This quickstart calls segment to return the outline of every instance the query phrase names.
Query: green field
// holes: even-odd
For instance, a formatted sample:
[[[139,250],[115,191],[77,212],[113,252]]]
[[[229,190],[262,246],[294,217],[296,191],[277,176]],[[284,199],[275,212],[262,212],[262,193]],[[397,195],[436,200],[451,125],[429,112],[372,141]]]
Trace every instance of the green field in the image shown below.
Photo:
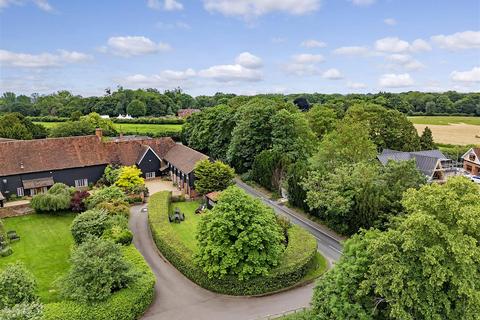
[[[416,116],[414,117],[407,117],[411,122],[415,124],[434,125],[440,125],[459,124],[461,123],[465,124],[476,125],[480,125],[480,117],[448,116]]]
[[[143,124],[121,123],[114,123],[115,128],[118,132],[142,134],[150,133],[169,132],[181,132],[182,124]],[[56,126],[62,122],[34,122],[34,123],[42,125],[48,128],[52,128]]]
[[[0,271],[9,263],[20,261],[24,263],[29,271],[34,275],[38,285],[38,293],[43,303],[55,302],[59,300],[59,296],[56,288],[55,281],[67,272],[69,267],[69,257],[70,251],[73,241],[70,231],[70,226],[75,215],[71,214],[61,215],[33,214],[24,216],[3,219],[6,230],[15,230],[20,237],[20,241],[12,243],[13,254],[7,257],[0,258]]]
[[[185,220],[178,224],[174,223],[170,224],[174,230],[176,235],[180,238],[182,242],[194,252],[197,252],[197,239],[196,241],[197,226],[201,218],[201,214],[195,214],[195,210],[198,208],[202,201],[191,201],[189,202],[172,202],[170,206],[170,212],[174,212],[175,208],[179,208],[181,212],[185,215]]]

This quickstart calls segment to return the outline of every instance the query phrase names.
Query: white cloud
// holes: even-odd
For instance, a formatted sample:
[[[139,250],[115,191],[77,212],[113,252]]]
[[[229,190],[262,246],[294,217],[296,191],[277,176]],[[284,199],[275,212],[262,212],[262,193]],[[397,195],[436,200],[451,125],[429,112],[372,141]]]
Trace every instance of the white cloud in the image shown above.
[[[256,17],[277,11],[283,12],[296,15],[302,15],[319,9],[320,5],[320,0],[203,0],[205,9],[210,12],[218,12],[228,16],[237,16],[247,18],[252,17]]]
[[[362,56],[366,56],[369,52],[369,50],[367,47],[359,46],[343,46],[345,47],[340,47],[334,50],[333,53],[339,55]]]
[[[155,25],[156,28],[164,30],[181,29],[187,30],[191,29],[191,26],[187,23],[182,21],[178,21],[174,23],[157,22]]]
[[[162,5],[159,0],[148,0],[147,2],[147,6],[152,9],[158,10],[162,9],[167,11],[171,11],[182,10],[183,8],[183,4],[178,1],[174,0],[164,0]]]
[[[354,5],[361,6],[368,6],[373,4],[377,1],[375,0],[351,0],[351,1]]]
[[[408,70],[419,70],[425,68],[425,65],[423,64],[419,61],[415,59],[410,55],[406,54],[393,54],[386,57],[387,61],[389,61],[396,65],[400,66],[407,69]]]
[[[381,76],[379,80],[379,84],[381,87],[390,88],[398,88],[412,86],[414,83],[413,79],[411,78],[410,74],[406,73],[402,74],[385,74]]]
[[[262,67],[263,63],[262,64],[262,59],[248,52],[243,52],[236,57],[235,63],[249,69],[257,69]]]
[[[58,54],[47,53],[35,54],[21,53],[17,53],[5,50],[0,50],[0,64],[6,66],[28,68],[37,68],[58,67],[70,63],[76,63],[88,61],[93,59],[93,57],[84,53],[74,51],[58,50]]]
[[[327,44],[324,42],[312,39],[304,41],[301,44],[302,47],[311,48],[319,48],[326,47]]]
[[[146,76],[148,75],[138,74],[128,76],[122,79],[118,79],[117,81],[124,85],[132,87],[141,88],[150,87],[173,88],[180,86],[184,86],[187,81],[196,76],[195,70],[191,69],[187,69],[183,71],[165,70],[157,74]]]
[[[102,51],[108,51],[114,54],[126,57],[140,55],[150,54],[160,52],[168,51],[171,49],[170,45],[162,42],[156,43],[148,38],[141,36],[121,36],[117,37],[113,37],[109,38],[107,44],[109,46]]]
[[[364,83],[358,82],[354,82],[348,81],[347,83],[347,87],[351,89],[360,89],[365,88],[368,86]]]
[[[421,39],[417,39],[410,44],[409,42],[400,39],[396,37],[387,37],[377,40],[375,43],[375,49],[381,52],[402,53],[410,51],[411,52],[427,51],[431,50],[430,45],[425,41]]]
[[[54,10],[52,6],[51,6],[47,0],[34,0],[35,5],[42,10],[48,12],[52,12]]]
[[[397,24],[397,23],[396,19],[392,18],[387,18],[382,21],[387,25],[392,26],[398,25]]]
[[[343,76],[339,70],[334,68],[333,68],[326,70],[322,75],[323,78],[331,80],[338,80],[343,78]]]
[[[218,65],[199,71],[198,76],[206,78],[210,78],[220,82],[245,81],[253,81],[251,82],[259,81],[263,79],[263,74],[258,70],[250,69],[238,64],[232,65]]]
[[[47,0],[31,0],[38,8],[44,11],[48,12],[52,12],[55,10],[54,9]],[[11,5],[22,5],[26,2],[28,1],[24,0],[0,0],[0,10],[8,7]]]
[[[466,71],[453,71],[450,76],[450,77],[453,81],[470,83],[473,82],[480,82],[480,67],[474,67],[473,69]]]
[[[440,47],[451,50],[471,49],[480,48],[480,31],[463,31],[465,32],[460,32],[449,35],[440,35],[432,36],[431,40]]]
[[[321,74],[321,70],[317,65],[325,60],[323,56],[319,54],[299,54],[292,56],[291,61],[283,66],[284,71],[289,74],[293,74],[298,76],[313,75]]]
[[[298,54],[293,56],[293,61],[297,63],[317,63],[325,61],[325,60],[323,56],[319,54]]]

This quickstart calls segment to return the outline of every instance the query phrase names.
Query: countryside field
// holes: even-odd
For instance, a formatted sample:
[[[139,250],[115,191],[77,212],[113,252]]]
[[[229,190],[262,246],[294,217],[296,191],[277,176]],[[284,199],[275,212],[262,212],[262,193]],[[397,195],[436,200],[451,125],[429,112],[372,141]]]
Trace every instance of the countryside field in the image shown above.
[[[427,126],[432,130],[434,141],[438,143],[462,145],[475,144],[480,146],[480,117],[442,116],[441,117],[435,116],[421,116],[417,117],[409,117],[409,119],[414,125],[420,135]]]
[[[113,123],[118,132],[133,134],[133,133],[138,134],[154,133],[167,132],[180,132],[182,125],[180,124],[142,124],[120,123]],[[47,128],[52,128],[56,126],[62,122],[34,122],[34,123],[43,125]]]

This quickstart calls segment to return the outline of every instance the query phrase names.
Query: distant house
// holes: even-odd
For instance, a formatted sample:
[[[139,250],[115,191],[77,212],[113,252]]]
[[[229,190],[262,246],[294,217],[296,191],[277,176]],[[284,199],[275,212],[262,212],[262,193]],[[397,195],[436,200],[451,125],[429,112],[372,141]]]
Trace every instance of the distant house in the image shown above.
[[[465,153],[462,157],[463,161],[463,169],[470,174],[476,176],[480,176],[480,148],[476,147],[478,148],[472,148]]]
[[[0,142],[0,191],[6,199],[14,194],[18,196],[32,196],[38,193],[43,193],[55,183],[59,182],[76,187],[85,187],[92,183],[96,183],[102,176],[107,164],[136,165],[147,180],[162,175],[169,175],[186,194],[193,195],[194,178],[193,170],[197,161],[203,160],[208,157],[190,148],[176,143],[170,138],[161,138],[104,140],[101,129],[97,129],[96,135],[75,137],[41,139],[33,140],[20,140]]]
[[[185,118],[186,118],[193,114],[194,113],[202,111],[199,109],[181,109],[177,111],[177,113],[178,117]]]
[[[443,182],[450,176],[455,175],[457,171],[452,160],[446,157],[443,153],[438,150],[430,150],[410,152],[406,152],[384,149],[381,154],[377,156],[378,160],[385,166],[389,160],[396,161],[405,161],[414,159],[418,170],[426,176],[429,182]]]
[[[220,192],[216,191],[212,192],[211,192],[205,195],[206,200],[206,204],[208,209],[212,209],[215,205],[217,202],[220,195]]]

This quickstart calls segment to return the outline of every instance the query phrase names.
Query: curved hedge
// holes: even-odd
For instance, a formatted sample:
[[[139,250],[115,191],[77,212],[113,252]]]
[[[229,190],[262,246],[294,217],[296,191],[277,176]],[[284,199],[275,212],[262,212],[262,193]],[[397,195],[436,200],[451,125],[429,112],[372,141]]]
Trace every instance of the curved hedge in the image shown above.
[[[138,274],[135,280],[130,286],[115,293],[105,301],[93,304],[84,304],[71,301],[63,301],[44,305],[43,320],[133,320],[138,318],[143,314],[153,301],[154,294],[155,277],[140,253],[132,245],[123,248],[125,258],[133,265],[135,270]]]
[[[292,286],[299,282],[306,274],[317,250],[317,244],[315,238],[302,228],[294,225],[288,230],[289,242],[278,267],[271,270],[269,276],[252,278],[246,281],[240,281],[235,277],[231,276],[223,279],[210,278],[199,268],[195,266],[193,259],[194,252],[186,246],[177,236],[170,227],[168,221],[168,213],[171,196],[170,192],[166,191],[157,193],[151,196],[148,207],[149,217],[149,223],[153,238],[159,250],[176,268],[192,281],[209,290],[227,295],[258,295],[276,291]]]

